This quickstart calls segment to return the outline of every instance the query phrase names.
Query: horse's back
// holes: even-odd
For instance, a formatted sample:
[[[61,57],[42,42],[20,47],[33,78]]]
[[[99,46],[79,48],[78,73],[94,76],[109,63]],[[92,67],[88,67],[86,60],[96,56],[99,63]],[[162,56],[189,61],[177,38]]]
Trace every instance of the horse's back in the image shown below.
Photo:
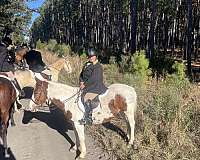
[[[133,98],[135,102],[137,97],[137,96],[134,88],[125,84],[120,84],[116,83],[118,84],[113,84],[108,87],[109,88],[109,92],[113,92],[115,95],[118,94],[122,96],[127,98],[127,100],[132,99],[133,101]]]

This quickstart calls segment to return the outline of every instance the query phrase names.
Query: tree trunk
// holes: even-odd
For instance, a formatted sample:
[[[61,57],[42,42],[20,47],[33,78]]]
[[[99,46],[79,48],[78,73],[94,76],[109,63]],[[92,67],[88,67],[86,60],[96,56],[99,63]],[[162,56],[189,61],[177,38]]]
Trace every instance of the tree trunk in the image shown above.
[[[192,77],[191,70],[191,62],[192,42],[191,43],[192,37],[192,0],[187,0],[188,9],[187,18],[188,23],[186,24],[188,24],[187,33],[187,63],[188,75],[190,79]]]

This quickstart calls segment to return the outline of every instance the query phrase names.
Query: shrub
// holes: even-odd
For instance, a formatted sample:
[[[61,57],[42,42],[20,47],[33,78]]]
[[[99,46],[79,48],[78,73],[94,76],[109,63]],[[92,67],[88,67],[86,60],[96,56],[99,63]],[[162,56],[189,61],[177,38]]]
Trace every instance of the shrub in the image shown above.
[[[56,44],[53,50],[57,55],[61,57],[61,56],[65,56],[70,55],[71,51],[71,47],[69,45],[63,44]]]
[[[168,74],[166,77],[165,85],[166,84],[168,86],[172,86],[176,87],[179,91],[180,92],[184,92],[183,94],[187,92],[187,91],[190,87],[190,83],[188,79],[186,77],[185,71],[185,67],[183,63],[181,63],[175,62],[173,66],[171,67],[174,69],[174,73],[170,75]]]
[[[48,42],[47,49],[52,52],[53,52],[56,45],[57,45],[57,41],[54,39],[50,39]]]
[[[45,48],[47,44],[46,43],[42,43],[40,39],[36,42],[36,48],[39,49],[44,49]]]
[[[148,78],[151,73],[151,70],[149,68],[149,61],[145,56],[145,52],[143,51],[139,51],[141,52],[137,52],[131,57],[131,61],[132,65],[131,64],[129,71],[130,69],[130,72],[134,74],[137,78],[140,83],[141,81],[141,84],[145,84],[144,83]]]

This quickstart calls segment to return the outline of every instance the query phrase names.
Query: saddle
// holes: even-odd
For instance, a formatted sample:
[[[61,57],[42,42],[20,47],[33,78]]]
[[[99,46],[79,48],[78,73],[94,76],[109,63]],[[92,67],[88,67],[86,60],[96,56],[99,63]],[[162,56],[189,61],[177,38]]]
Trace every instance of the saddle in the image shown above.
[[[91,101],[92,109],[93,109],[93,113],[98,112],[101,108],[101,102],[100,101],[101,97],[103,97],[107,95],[108,91],[108,89],[105,93],[98,95]],[[78,104],[79,108],[82,112],[85,112],[84,101],[84,94],[81,94],[81,95],[78,100]]]

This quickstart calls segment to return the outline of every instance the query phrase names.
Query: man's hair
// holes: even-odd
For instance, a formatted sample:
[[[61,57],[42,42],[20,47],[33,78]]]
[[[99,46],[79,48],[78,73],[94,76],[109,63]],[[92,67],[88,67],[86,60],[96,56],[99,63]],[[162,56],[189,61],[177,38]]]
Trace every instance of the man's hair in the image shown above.
[[[4,37],[2,40],[2,42],[9,46],[10,45],[12,44],[12,40],[8,37]]]

